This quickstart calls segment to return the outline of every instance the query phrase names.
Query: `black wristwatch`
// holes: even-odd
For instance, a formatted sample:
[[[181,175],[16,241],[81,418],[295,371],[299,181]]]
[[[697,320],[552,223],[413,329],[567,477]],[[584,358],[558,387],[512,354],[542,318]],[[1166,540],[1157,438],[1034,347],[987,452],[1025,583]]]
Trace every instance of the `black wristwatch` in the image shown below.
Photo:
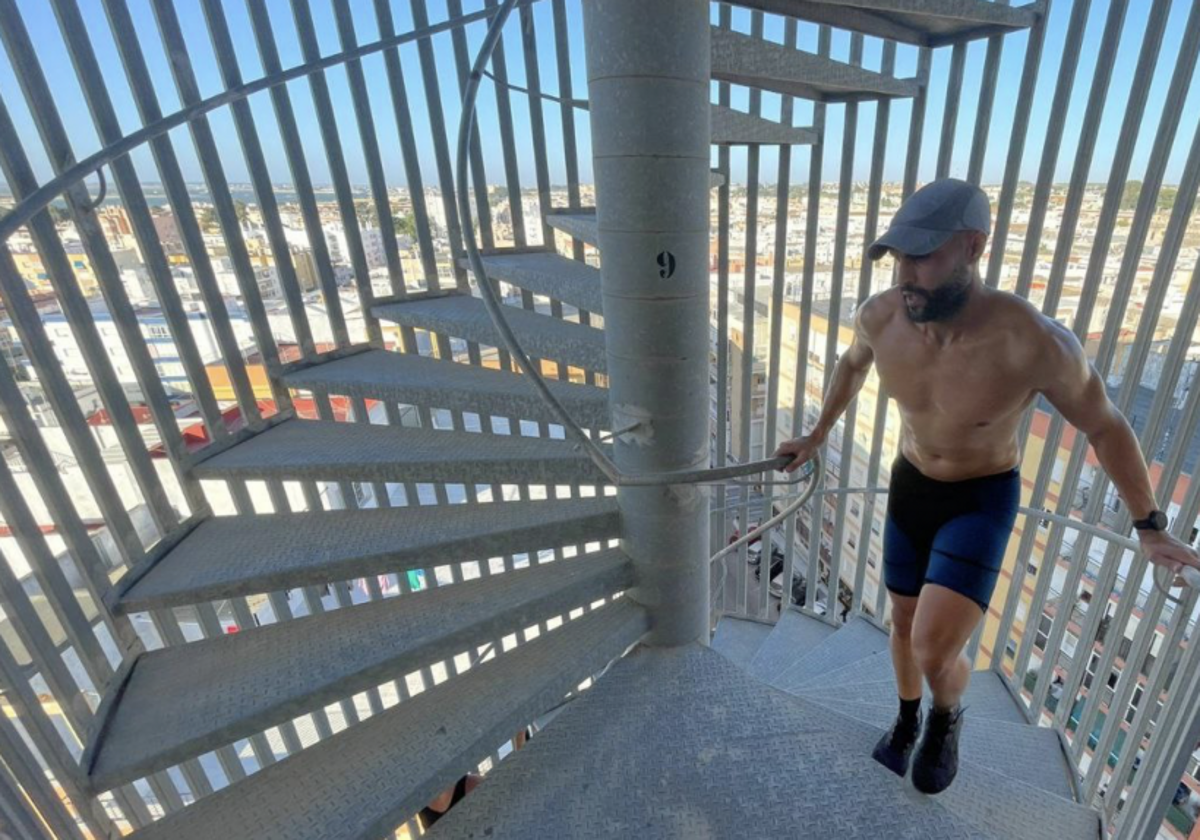
[[[1168,518],[1166,513],[1160,510],[1153,510],[1146,518],[1134,521],[1133,525],[1135,529],[1142,530],[1165,531],[1168,525]]]

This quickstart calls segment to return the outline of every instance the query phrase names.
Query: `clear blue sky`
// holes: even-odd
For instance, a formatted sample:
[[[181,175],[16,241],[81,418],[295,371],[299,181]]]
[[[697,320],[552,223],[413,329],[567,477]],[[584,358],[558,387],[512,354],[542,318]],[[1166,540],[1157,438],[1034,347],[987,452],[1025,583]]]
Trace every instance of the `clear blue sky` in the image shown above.
[[[18,0],[79,158],[91,154],[100,144],[47,0]],[[1102,180],[1107,176],[1152,0],[1132,0],[1121,47],[1113,60],[1116,64],[1090,180]],[[1032,181],[1036,173],[1073,0],[1054,0],[1021,176]],[[1000,181],[1028,35],[1021,32],[1006,39],[984,173],[985,184]],[[1190,0],[1172,0],[1171,16],[1134,159],[1132,179],[1144,170],[1187,19]],[[124,130],[132,131],[141,126],[100,0],[79,0]],[[1056,178],[1062,182],[1069,174],[1110,0],[1094,0]],[[373,55],[364,62],[389,184],[406,183],[381,55]],[[165,114],[174,111],[179,104],[148,0],[128,0]],[[417,48],[408,44],[401,52],[425,183],[436,184],[436,171]],[[952,174],[965,175],[987,42],[976,42],[969,47]],[[176,2],[203,95],[214,95],[223,89],[198,2]],[[327,73],[352,183],[367,182],[346,75],[339,67]],[[12,114],[40,178],[49,178],[50,169],[7,58],[0,50],[0,93]],[[951,49],[936,50],[920,176],[924,180],[933,176]],[[318,184],[328,182],[328,170],[306,81],[289,85],[313,177]],[[483,80],[478,117],[485,136],[485,165],[490,183],[504,183],[493,83]],[[268,95],[260,93],[251,99],[273,181],[291,182]],[[253,80],[262,74],[244,0],[224,0],[244,79]],[[453,145],[461,103],[450,35],[435,38],[443,105]],[[542,1],[533,7],[540,43],[539,62],[543,90],[558,93],[550,3]],[[1177,181],[1200,116],[1200,77],[1192,85],[1167,173],[1168,183]],[[284,68],[301,64],[301,53],[288,0],[267,0]],[[911,107],[906,100],[893,104],[885,177],[900,180]],[[249,180],[227,108],[211,115],[229,179]],[[526,96],[512,91],[523,187],[535,185]],[[575,97],[587,96],[579,0],[567,0]],[[827,109],[825,177],[835,181],[840,167],[844,105]],[[877,106],[868,104],[859,107],[859,140],[855,163],[855,179],[867,178]],[[552,181],[565,184],[559,107],[549,102],[545,112]],[[340,51],[330,0],[310,0],[323,56]],[[510,80],[523,86],[526,78],[515,14],[505,32]],[[372,0],[344,0],[352,5],[360,44],[377,39]],[[188,180],[202,179],[186,128],[171,132]],[[584,181],[592,180],[586,114],[577,111],[580,162]],[[897,76],[915,75],[916,48],[901,45],[897,54]],[[762,153],[761,181],[775,182],[778,169],[777,151],[769,148]],[[397,31],[407,31],[413,24],[407,0],[392,0]],[[133,155],[144,181],[159,180],[147,149]],[[865,65],[875,70],[880,66],[882,41],[866,38]],[[833,58],[848,61],[850,34],[838,31],[833,38]],[[816,51],[816,26],[800,24],[800,48]],[[765,33],[768,39],[783,41],[783,19],[767,15]],[[778,119],[781,97],[768,93],[763,96],[763,115]],[[733,151],[734,181],[744,181],[746,153],[744,147]],[[807,176],[807,153],[793,154],[793,183]],[[798,99],[793,123],[806,126],[811,118],[811,104]],[[484,37],[484,25],[475,23],[467,30],[472,56]],[[427,0],[431,21],[446,19],[445,0]],[[750,12],[734,8],[734,29],[749,31]],[[748,91],[734,87],[733,107],[748,111]],[[466,12],[482,9],[483,0],[463,0]]]

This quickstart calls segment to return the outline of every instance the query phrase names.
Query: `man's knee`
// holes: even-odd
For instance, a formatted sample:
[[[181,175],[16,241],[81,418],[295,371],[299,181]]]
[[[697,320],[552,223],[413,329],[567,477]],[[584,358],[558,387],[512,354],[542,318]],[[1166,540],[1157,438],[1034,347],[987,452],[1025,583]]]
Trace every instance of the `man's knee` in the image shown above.
[[[912,649],[914,660],[922,672],[928,677],[935,677],[952,667],[959,655],[959,651],[947,644],[945,638],[939,638],[938,634],[918,627],[911,635],[910,644]]]

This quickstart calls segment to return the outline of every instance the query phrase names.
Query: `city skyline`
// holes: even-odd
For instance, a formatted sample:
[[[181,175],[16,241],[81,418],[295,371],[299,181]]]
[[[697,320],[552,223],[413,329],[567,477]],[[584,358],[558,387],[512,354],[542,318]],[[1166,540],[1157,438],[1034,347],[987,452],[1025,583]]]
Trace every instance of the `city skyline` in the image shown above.
[[[53,16],[38,13],[33,0],[17,1],[80,160],[102,148]],[[1151,3],[1134,2],[1127,11],[1124,35],[1112,60],[1114,70],[1088,180],[1102,180],[1110,167]],[[1062,56],[1071,3],[1052,4],[1019,178],[1035,180]],[[1029,32],[1020,32],[1005,38],[995,96],[981,180],[993,184],[1001,182]],[[1109,2],[1096,0],[1085,28],[1081,59],[1067,109],[1067,127],[1052,180],[1069,180]],[[1145,167],[1183,35],[1187,0],[1168,0],[1170,13],[1131,167],[1131,181]],[[386,179],[391,186],[407,185],[381,52],[362,59]],[[141,127],[103,9],[99,3],[80,8],[124,131]],[[430,186],[438,182],[431,125],[417,47],[409,43],[399,49],[423,182]],[[961,99],[950,171],[961,178],[966,172],[987,43],[979,40],[966,49]],[[163,114],[179,110],[179,100],[147,0],[131,0],[129,7]],[[364,184],[368,178],[344,66],[325,71],[350,181]],[[199,4],[179,4],[178,13],[202,98],[224,90]],[[307,83],[297,80],[288,85],[311,176],[318,183],[331,180]],[[450,34],[433,36],[441,104],[450,145],[456,139],[461,100]],[[287,165],[269,97],[264,91],[249,97],[273,183],[287,183]],[[262,78],[262,67],[244,2],[222,0],[244,80]],[[884,178],[900,181],[913,103],[904,99],[892,101]],[[519,173],[523,188],[536,183],[532,145],[527,95],[510,89]],[[267,5],[283,69],[304,63],[288,0],[269,0]],[[249,182],[228,106],[209,113],[229,179]],[[569,0],[567,20],[573,98],[587,96],[580,0]],[[945,110],[950,47],[933,50],[925,125],[938,126]],[[828,105],[825,117],[823,180],[836,180],[840,170],[845,105]],[[877,105],[860,104],[853,178],[865,179],[869,170]],[[313,23],[322,57],[342,51],[330,4],[312,2]],[[515,13],[504,34],[510,84],[528,85],[522,54],[520,25]],[[484,138],[498,136],[495,83],[484,78],[479,94],[477,120]],[[586,112],[575,109],[580,181],[591,184],[592,155]],[[359,45],[378,41],[378,26],[369,3],[350,4]],[[200,168],[190,139],[178,129],[171,135],[186,180],[200,181]],[[559,95],[555,50],[542,48],[536,59],[543,93]],[[3,97],[21,137],[34,138],[38,133],[20,94]],[[1183,110],[1179,138],[1189,137],[1200,117],[1200,85],[1193,83]],[[925,131],[918,180],[932,179],[941,132]],[[499,142],[484,143],[482,149],[488,181],[498,180],[504,166]],[[897,47],[895,76],[915,76],[918,48],[902,44]],[[1182,139],[1175,143],[1165,174],[1165,183],[1178,183],[1188,143]],[[40,142],[29,142],[27,150],[39,181],[50,180],[51,169]],[[547,136],[562,137],[561,110],[557,102],[542,100]],[[554,24],[549,2],[530,6],[536,29],[548,40]],[[550,180],[565,184],[565,165],[557,142],[548,144]],[[409,4],[392,3],[394,29],[401,34],[414,28]],[[20,88],[6,54],[0,49],[0,89],[16,93]],[[863,65],[878,70],[882,60],[882,41],[864,38]],[[850,35],[836,30],[831,39],[831,58],[849,61]],[[817,26],[801,22],[798,28],[798,48],[815,53]],[[778,147],[761,150],[759,175],[777,176]],[[779,120],[782,97],[766,91],[761,97],[763,117]],[[143,179],[154,169],[149,149],[142,145],[130,154]],[[784,42],[783,18],[764,15],[764,38]],[[748,156],[740,148],[732,154],[732,180],[745,182]],[[483,22],[466,26],[468,52],[474,56],[485,34]],[[811,125],[813,103],[796,99],[792,124]],[[793,154],[791,182],[807,180],[808,154]],[[749,111],[749,89],[731,86],[732,108]],[[446,20],[446,0],[430,0],[427,12],[432,23]],[[731,14],[734,30],[750,31],[750,12],[737,7]],[[480,0],[462,3],[465,14],[485,8]],[[718,22],[718,4],[712,4],[712,21]],[[717,82],[712,82],[712,101],[717,101]]]

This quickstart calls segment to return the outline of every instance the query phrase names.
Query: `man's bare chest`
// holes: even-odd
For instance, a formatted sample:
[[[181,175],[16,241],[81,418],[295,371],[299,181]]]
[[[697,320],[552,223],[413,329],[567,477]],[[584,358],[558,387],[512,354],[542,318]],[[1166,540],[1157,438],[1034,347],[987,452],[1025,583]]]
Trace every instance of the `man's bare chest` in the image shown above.
[[[1033,376],[1027,365],[1018,365],[994,343],[982,343],[969,348],[929,348],[914,342],[898,342],[890,349],[882,346],[876,353],[876,368],[882,384],[905,414],[937,417],[954,425],[981,427],[990,425],[1022,409],[1033,396],[1032,386]]]

